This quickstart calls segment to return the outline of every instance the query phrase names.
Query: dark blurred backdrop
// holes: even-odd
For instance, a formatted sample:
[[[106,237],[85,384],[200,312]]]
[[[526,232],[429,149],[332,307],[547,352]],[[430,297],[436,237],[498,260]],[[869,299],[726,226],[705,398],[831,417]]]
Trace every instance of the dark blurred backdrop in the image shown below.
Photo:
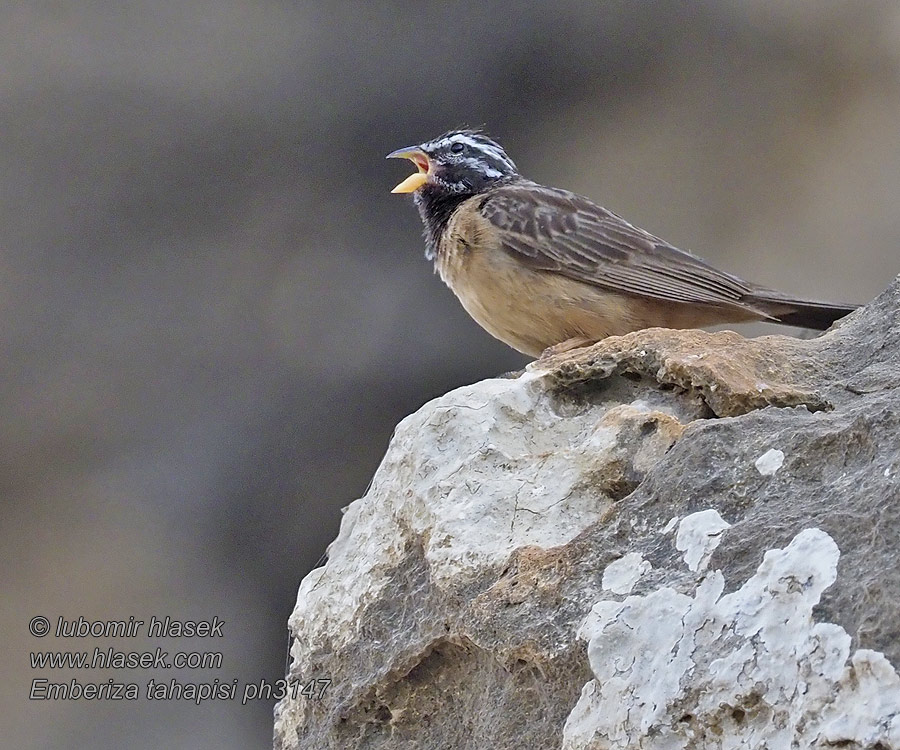
[[[892,2],[735,1],[391,3],[143,0],[9,1],[0,8],[0,529],[3,591],[0,613],[7,676],[0,685],[2,745],[21,748],[250,748],[270,745],[272,703],[27,701],[31,679],[230,681],[273,681],[283,674],[288,616],[300,581],[337,531],[341,507],[363,493],[397,421],[429,399],[457,386],[520,367],[524,359],[480,331],[425,262],[418,217],[408,198],[388,193],[409,168],[383,159],[387,152],[462,125],[485,126],[532,179],[576,190],[728,270],[796,294],[853,302],[872,299],[900,269],[900,78],[900,6]],[[223,669],[159,673],[31,670],[28,653],[33,650],[96,647],[223,650]],[[65,640],[29,636],[28,620],[36,615],[96,620],[159,616],[226,620],[219,642]]]

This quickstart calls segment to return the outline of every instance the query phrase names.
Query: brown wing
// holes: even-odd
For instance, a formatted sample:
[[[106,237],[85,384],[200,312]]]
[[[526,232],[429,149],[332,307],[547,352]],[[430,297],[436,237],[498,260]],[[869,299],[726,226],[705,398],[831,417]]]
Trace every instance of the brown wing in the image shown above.
[[[717,270],[698,258],[632,225],[617,215],[574,193],[526,181],[522,181],[493,190],[479,205],[482,215],[500,229],[503,249],[531,267],[555,273],[617,292],[682,303],[697,303],[719,306],[738,307],[766,316],[748,300],[758,289],[736,277]]]

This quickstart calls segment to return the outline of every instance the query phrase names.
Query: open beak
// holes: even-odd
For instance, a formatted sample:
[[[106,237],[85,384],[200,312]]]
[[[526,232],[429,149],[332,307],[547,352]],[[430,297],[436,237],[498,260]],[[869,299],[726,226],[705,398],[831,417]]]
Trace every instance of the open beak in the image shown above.
[[[411,193],[422,187],[427,180],[431,165],[429,157],[417,146],[398,149],[388,154],[386,158],[404,158],[408,159],[414,163],[418,171],[408,177],[395,187],[393,188],[392,193]]]

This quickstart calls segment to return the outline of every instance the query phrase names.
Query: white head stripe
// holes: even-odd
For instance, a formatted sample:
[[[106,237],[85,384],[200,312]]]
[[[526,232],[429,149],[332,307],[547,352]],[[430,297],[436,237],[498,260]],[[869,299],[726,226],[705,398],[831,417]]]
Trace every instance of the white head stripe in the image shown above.
[[[509,163],[509,158],[502,149],[487,141],[474,138],[465,133],[456,133],[432,142],[430,145],[436,148],[444,147],[457,142],[467,145],[484,154],[504,163]]]

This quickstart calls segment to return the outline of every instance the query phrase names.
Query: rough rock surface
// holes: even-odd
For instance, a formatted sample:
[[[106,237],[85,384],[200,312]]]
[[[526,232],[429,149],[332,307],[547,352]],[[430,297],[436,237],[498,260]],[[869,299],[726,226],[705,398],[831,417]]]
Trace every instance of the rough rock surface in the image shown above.
[[[533,364],[518,378],[483,381],[437,398],[401,423],[366,496],[349,505],[326,564],[303,579],[292,618],[291,680],[331,679],[321,699],[297,694],[276,707],[275,748],[566,748],[900,748],[900,501],[900,279],[883,296],[811,341],[772,336],[749,340],[730,332],[646,330]]]

